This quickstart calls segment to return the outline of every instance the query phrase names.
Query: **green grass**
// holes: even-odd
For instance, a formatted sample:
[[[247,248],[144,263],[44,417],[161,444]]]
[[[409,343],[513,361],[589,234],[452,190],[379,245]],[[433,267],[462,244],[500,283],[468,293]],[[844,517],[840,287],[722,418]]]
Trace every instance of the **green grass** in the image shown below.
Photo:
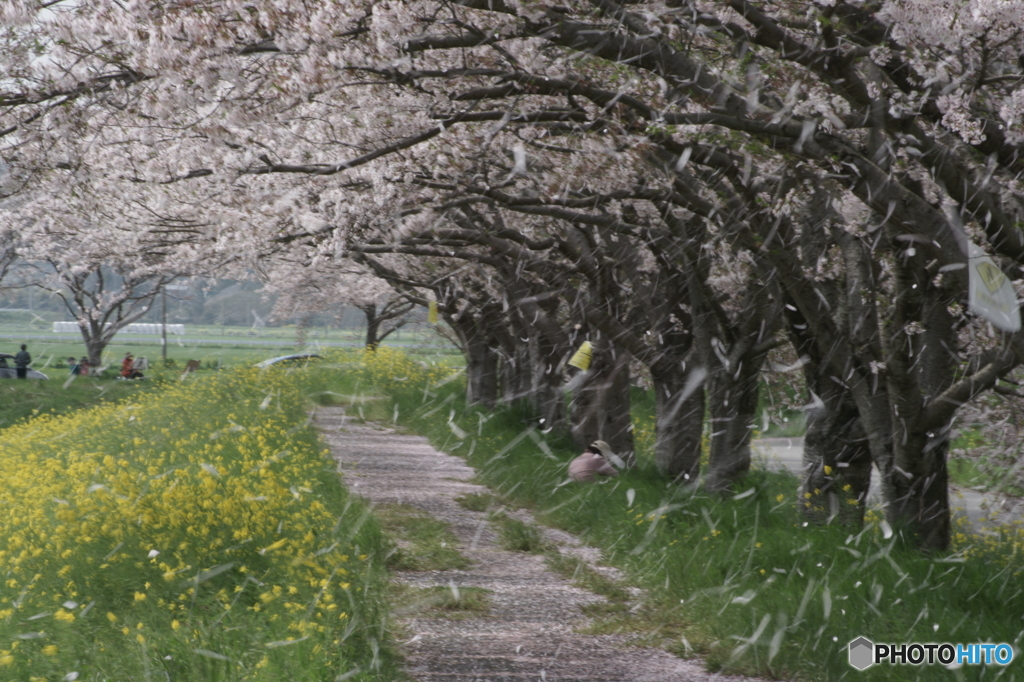
[[[454,498],[456,502],[466,510],[480,512],[488,512],[496,503],[496,498],[492,495],[488,493],[469,493]]]
[[[186,334],[182,337],[168,334],[168,355],[181,355],[195,348],[248,349],[268,357],[282,353],[280,349],[295,349],[302,336],[303,347],[321,344],[344,344],[358,347],[365,342],[365,329],[307,328],[301,335],[294,325],[255,329],[239,326],[205,325],[186,324]],[[71,354],[81,355],[84,347],[77,333],[52,333],[52,322],[5,322],[0,317],[0,350],[26,341],[32,348],[54,350],[58,358],[65,348]],[[389,335],[384,342],[384,346],[400,344],[404,347],[431,346],[431,352],[457,353],[457,349],[431,328],[411,327]],[[116,337],[111,351],[116,353],[122,348],[145,349],[136,354],[160,357],[161,335],[120,333]],[[30,336],[46,335],[59,338],[43,340],[24,338]],[[203,343],[185,342],[185,339],[202,339]],[[250,341],[261,341],[259,346],[251,345]]]
[[[764,438],[793,438],[805,436],[806,431],[806,413],[793,411],[787,411],[782,418],[781,423],[771,421],[767,430],[759,432],[759,437]]]
[[[629,609],[632,596],[626,586],[609,578],[585,562],[570,555],[562,554],[553,548],[546,551],[546,564],[555,572],[573,582],[576,586],[605,597],[607,601],[603,603],[595,603],[582,607],[583,613],[589,616],[606,618],[613,614],[621,614]],[[610,631],[616,631],[620,629],[607,630],[608,620],[603,620],[600,625],[594,625],[588,630],[597,634],[606,634]]]
[[[491,608],[490,590],[478,587],[456,586],[436,586],[420,588],[402,584],[394,584],[392,588],[392,614],[399,617],[439,617],[455,620],[478,617],[489,612]]]
[[[159,382],[100,380],[88,378],[77,378],[66,387],[62,381],[10,380],[0,378],[0,429],[41,414],[67,414],[79,409],[139,396],[159,386]]]
[[[1002,482],[1000,477],[988,467],[983,467],[978,460],[971,458],[951,458],[948,462],[950,480],[953,484],[978,490],[989,490],[1000,486]]]
[[[91,406],[137,397],[154,390],[160,391],[170,382],[175,383],[182,380],[182,368],[189,359],[201,360],[201,370],[185,378],[190,381],[210,375],[219,367],[226,369],[250,365],[266,356],[265,350],[257,354],[243,351],[233,352],[198,352],[171,358],[174,364],[167,366],[154,358],[144,380],[119,381],[119,366],[116,362],[118,356],[111,351],[106,361],[110,365],[102,377],[71,376],[65,359],[77,351],[76,357],[82,356],[79,348],[56,355],[42,354],[33,347],[34,361],[33,366],[49,376],[50,380],[28,380],[24,381],[0,379],[0,429],[40,414],[65,414]]]
[[[624,571],[633,585],[646,588],[649,600],[638,610],[610,609],[602,625],[608,631],[631,632],[687,655],[702,654],[709,669],[805,680],[855,679],[868,681],[1022,679],[1015,666],[1005,669],[878,666],[857,673],[847,664],[846,644],[860,635],[878,642],[1024,642],[1024,578],[1019,567],[1021,536],[1010,532],[1002,538],[971,538],[958,531],[954,552],[930,557],[905,546],[898,531],[891,537],[873,513],[864,529],[807,526],[797,512],[797,478],[785,473],[751,472],[732,498],[722,499],[670,486],[648,465],[649,452],[640,451],[640,466],[616,479],[585,486],[564,486],[566,465],[576,453],[567,439],[530,433],[525,415],[506,409],[487,415],[465,407],[458,382],[444,384],[434,375],[418,377],[397,359],[388,361],[403,368],[403,382],[384,382],[394,402],[381,412],[430,439],[436,447],[463,456],[502,500],[532,509],[539,521],[562,528],[603,549],[607,560]],[[373,374],[360,369],[363,382]]]
[[[1007,444],[1005,455],[997,458],[976,453],[991,451],[986,442],[980,426],[961,428],[960,434],[951,442],[948,463],[950,481],[955,485],[983,491],[997,491],[1020,497],[1024,495],[1024,487],[1018,482],[1020,478],[1017,459],[1019,452],[1012,449],[1015,445]]]
[[[376,507],[375,513],[393,546],[388,556],[387,564],[392,570],[417,571],[460,570],[470,567],[473,563],[458,550],[458,541],[446,524],[411,506],[396,504],[388,504]]]
[[[507,550],[531,553],[544,553],[550,549],[550,544],[545,539],[542,532],[536,527],[500,512],[491,515],[490,520],[498,529],[501,547]]]
[[[188,360],[199,360],[203,369],[229,368],[241,365],[251,365],[262,360],[291,352],[293,350],[270,347],[229,347],[213,344],[179,346],[169,339],[168,358],[175,364],[178,374]],[[69,356],[77,358],[87,354],[84,345],[79,341],[50,341],[13,339],[6,341],[0,335],[0,351],[11,353],[22,343],[27,343],[29,351],[33,357],[32,367],[50,376],[52,380],[64,380],[68,376],[66,361]],[[117,375],[121,361],[127,352],[147,357],[153,372],[161,371],[163,362],[159,344],[143,343],[131,339],[119,340],[105,348],[103,362],[110,367],[106,373],[112,377]]]

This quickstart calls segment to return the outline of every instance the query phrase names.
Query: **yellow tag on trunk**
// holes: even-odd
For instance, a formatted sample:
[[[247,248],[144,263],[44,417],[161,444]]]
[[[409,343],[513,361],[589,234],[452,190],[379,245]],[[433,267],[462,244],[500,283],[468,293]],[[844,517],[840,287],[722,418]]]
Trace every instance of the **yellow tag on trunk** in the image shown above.
[[[591,363],[592,353],[592,344],[588,341],[584,341],[568,362],[568,365],[584,370],[588,370]]]
[[[428,303],[428,323],[433,324],[437,324],[438,320],[438,309],[437,302],[431,299]]]

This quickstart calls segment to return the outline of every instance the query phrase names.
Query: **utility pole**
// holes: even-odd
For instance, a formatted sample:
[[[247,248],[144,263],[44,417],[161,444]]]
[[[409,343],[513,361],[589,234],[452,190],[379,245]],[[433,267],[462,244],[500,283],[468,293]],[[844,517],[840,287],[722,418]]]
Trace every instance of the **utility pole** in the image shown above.
[[[166,364],[167,357],[167,302],[166,287],[162,287],[161,291],[162,299],[162,322],[161,326],[162,336],[162,359]]]

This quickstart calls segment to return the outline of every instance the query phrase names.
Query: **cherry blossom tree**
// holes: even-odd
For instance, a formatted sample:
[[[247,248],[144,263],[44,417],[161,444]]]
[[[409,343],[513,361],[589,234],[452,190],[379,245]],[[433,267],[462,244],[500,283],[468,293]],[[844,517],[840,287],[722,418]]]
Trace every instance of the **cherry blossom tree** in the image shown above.
[[[21,286],[36,286],[61,299],[70,315],[77,319],[91,365],[100,366],[104,349],[122,328],[146,315],[164,286],[179,278],[202,274],[204,267],[223,265],[228,259],[218,257],[213,241],[204,239],[204,226],[192,220],[160,214],[152,209],[152,198],[145,189],[103,187],[66,177],[54,179],[45,189],[38,187],[17,210],[0,209],[3,221],[17,230],[18,275]]]
[[[265,292],[278,294],[274,310],[275,315],[292,317],[296,315],[321,313],[344,306],[358,307],[366,318],[365,347],[377,348],[383,340],[409,322],[411,313],[417,306],[397,292],[384,280],[374,275],[370,270],[347,259],[334,260],[318,254],[313,249],[308,262],[297,264],[288,261],[294,254],[282,253],[276,258],[263,258],[260,269],[266,280]]]
[[[943,549],[950,539],[946,463],[951,422],[960,405],[990,388],[1023,358],[1019,335],[994,332],[965,312],[968,241],[996,255],[1012,281],[1024,263],[1022,189],[1024,2],[1009,0],[763,3],[735,0],[720,3],[581,0],[553,6],[525,1],[273,3],[220,0],[200,14],[189,5],[124,5],[108,0],[72,4],[16,0],[5,6],[0,94],[0,151],[21,193],[59,169],[162,188],[177,205],[201,208],[247,259],[257,260],[268,244],[441,262],[477,263],[483,270],[451,279],[452,304],[531,338],[531,395],[549,424],[560,421],[561,366],[581,332],[645,362],[665,395],[659,398],[659,461],[668,476],[693,475],[692,439],[678,426],[680,405],[701,391],[713,415],[711,487],[724,490],[746,469],[752,402],[764,354],[786,334],[804,361],[812,417],[804,487],[809,515],[833,507],[847,485],[860,502],[866,452],[880,471],[889,519],[924,547]],[[505,344],[497,333],[475,343],[487,359]],[[695,383],[694,365],[708,373]]]

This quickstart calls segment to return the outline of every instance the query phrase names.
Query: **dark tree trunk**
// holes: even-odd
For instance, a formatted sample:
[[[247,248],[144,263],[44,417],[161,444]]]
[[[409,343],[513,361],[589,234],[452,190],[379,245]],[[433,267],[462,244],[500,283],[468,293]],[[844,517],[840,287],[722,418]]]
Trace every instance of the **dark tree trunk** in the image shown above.
[[[102,337],[102,334],[92,335],[83,332],[84,339],[90,368],[95,369],[101,367],[102,363],[102,356],[107,344],[107,340]]]
[[[498,358],[488,343],[488,339],[481,334],[472,334],[467,340],[467,403],[471,405],[481,405],[492,410],[497,405],[498,391]]]
[[[748,292],[744,294],[742,312],[730,315],[707,294],[697,268],[689,277],[693,319],[695,348],[707,373],[707,396],[711,435],[711,446],[707,472],[703,478],[703,486],[710,492],[725,493],[749,471],[751,458],[750,444],[757,408],[760,372],[779,326],[780,292],[770,295],[768,287],[751,276]]]
[[[530,345],[527,332],[521,332],[519,327],[514,323],[508,336],[508,341],[504,346],[503,354],[499,367],[501,394],[501,401],[512,406],[524,403],[528,403],[531,390],[531,378]]]
[[[851,396],[839,390],[826,395],[821,405],[807,411],[807,430],[804,441],[803,475],[799,498],[800,508],[806,519],[819,523],[835,520],[857,526],[863,522],[864,507],[871,479],[871,458],[866,438],[860,425],[859,416]]]
[[[744,358],[735,369],[731,366],[724,367],[713,373],[708,381],[708,395],[711,435],[711,449],[708,468],[704,481],[705,489],[715,492],[725,492],[749,471],[751,458],[750,441],[754,426],[758,397],[758,382],[764,355],[759,358]]]
[[[562,373],[559,368],[564,355],[563,350],[544,338],[543,334],[538,334],[531,344],[531,382],[530,403],[540,428],[546,432],[550,430],[560,431],[565,429],[565,420],[566,414],[564,396],[562,390]]]
[[[893,496],[887,500],[890,523],[904,529],[919,546],[929,550],[944,551],[950,545],[951,529],[947,463],[951,420],[933,425],[925,424],[925,401],[932,396],[937,396],[953,384],[957,359],[953,351],[956,347],[955,322],[948,311],[949,300],[945,292],[934,287],[921,256],[910,258],[897,271],[897,291],[902,294],[896,305],[896,321],[915,320],[921,323],[922,333],[908,333],[905,323],[893,336],[890,366],[890,393],[894,399],[893,439],[893,466],[890,476]]]
[[[86,326],[80,328],[88,359],[90,371],[102,367],[103,353],[113,338],[114,334],[110,332],[110,328],[104,329],[104,322],[101,320],[90,320]]]
[[[490,331],[495,323],[492,310],[482,309],[473,314],[466,312],[459,316],[445,317],[458,336],[466,359],[466,399],[468,405],[480,405],[492,410],[496,406],[498,398],[498,345]]]
[[[570,410],[570,430],[575,444],[580,451],[596,440],[604,440],[630,467],[635,464],[634,446],[631,425],[629,355],[612,345],[603,335],[591,341],[593,347],[591,364],[588,370],[575,378]]]
[[[949,547],[951,532],[947,461],[949,442],[947,428],[944,432],[931,437],[923,433],[907,433],[907,442],[897,444],[895,455],[898,468],[892,477],[896,495],[888,504],[888,516],[894,527],[900,528],[919,546],[928,550],[943,551]],[[906,470],[901,464],[910,467]]]
[[[632,434],[630,358],[623,344],[615,343],[609,333],[596,331],[592,336],[593,352],[592,363],[582,386],[574,392],[574,436],[577,446],[584,447],[595,439],[605,440],[630,468],[635,465],[634,439]],[[622,320],[627,312],[620,279],[635,280],[641,261],[634,243],[604,226],[596,229],[601,235],[602,249],[592,249],[599,242],[585,238],[574,239],[574,243],[583,255],[580,264],[589,273],[592,285],[588,294],[592,304],[599,308],[608,319]],[[627,204],[622,211],[632,220],[639,220],[633,207]],[[572,306],[577,315],[588,306],[580,300],[581,305]],[[573,232],[576,237],[583,237],[584,231]],[[587,315],[580,314],[582,322]],[[615,268],[607,267],[614,262]]]
[[[365,348],[374,349],[390,334],[405,324],[406,320],[405,316],[414,308],[414,304],[408,300],[394,299],[389,301],[379,309],[377,305],[373,303],[356,306],[365,314],[367,326]],[[385,328],[385,323],[395,320],[393,324]]]
[[[380,321],[375,317],[371,320],[370,315],[367,315],[367,326],[365,342],[365,347],[368,349],[374,349],[378,347],[379,343],[379,339],[378,337],[380,325]]]
[[[658,471],[675,482],[695,484],[699,479],[705,400],[704,387],[698,383],[698,377],[692,378],[676,363],[666,359],[650,368],[656,399],[656,428],[655,461]]]
[[[822,523],[836,520],[856,526],[862,524],[871,475],[872,464],[870,449],[853,395],[845,389],[829,363],[824,361],[816,340],[807,332],[809,324],[795,306],[785,308],[790,338],[794,348],[804,362],[803,371],[808,391],[807,428],[804,440],[803,465],[799,495],[800,511],[809,522]],[[840,295],[834,292],[831,304],[838,306]],[[870,340],[870,326],[861,333]],[[858,316],[859,324],[866,326],[866,321]]]

